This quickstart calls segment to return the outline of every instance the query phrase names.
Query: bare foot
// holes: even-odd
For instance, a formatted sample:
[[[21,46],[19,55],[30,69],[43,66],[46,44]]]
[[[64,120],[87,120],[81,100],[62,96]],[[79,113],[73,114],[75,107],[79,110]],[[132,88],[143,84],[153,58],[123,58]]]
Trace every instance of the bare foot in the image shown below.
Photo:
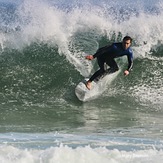
[[[88,88],[90,91],[91,87],[91,83],[92,82],[88,81],[86,83],[87,90]]]

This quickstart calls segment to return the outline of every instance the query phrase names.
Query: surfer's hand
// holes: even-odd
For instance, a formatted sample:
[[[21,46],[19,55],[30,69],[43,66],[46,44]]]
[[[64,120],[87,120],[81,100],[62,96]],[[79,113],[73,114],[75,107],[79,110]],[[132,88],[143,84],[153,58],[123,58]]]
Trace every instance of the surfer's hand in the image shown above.
[[[93,55],[87,55],[85,58],[89,60],[93,60],[94,59]]]
[[[124,73],[125,76],[129,75],[129,71],[127,70],[125,70]]]

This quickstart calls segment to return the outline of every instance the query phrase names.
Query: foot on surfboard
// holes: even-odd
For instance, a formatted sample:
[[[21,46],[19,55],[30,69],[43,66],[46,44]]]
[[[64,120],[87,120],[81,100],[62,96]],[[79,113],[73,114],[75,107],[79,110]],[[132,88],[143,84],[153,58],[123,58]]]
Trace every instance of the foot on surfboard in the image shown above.
[[[88,90],[89,89],[90,91],[91,87],[91,82],[89,81],[88,80],[85,84]]]

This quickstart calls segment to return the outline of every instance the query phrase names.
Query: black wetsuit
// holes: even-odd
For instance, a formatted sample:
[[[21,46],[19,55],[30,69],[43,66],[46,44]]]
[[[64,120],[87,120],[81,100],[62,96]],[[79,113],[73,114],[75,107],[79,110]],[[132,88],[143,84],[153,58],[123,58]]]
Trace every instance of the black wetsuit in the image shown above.
[[[92,80],[96,79],[102,75],[106,72],[104,65],[105,62],[110,68],[109,70],[111,74],[112,73],[119,70],[117,69],[119,69],[117,64],[114,59],[122,56],[126,55],[128,59],[128,66],[127,70],[130,71],[132,69],[133,63],[133,53],[131,48],[125,49],[123,47],[122,42],[118,43],[114,43],[110,46],[106,46],[99,49],[97,51],[93,56],[95,58],[97,58],[98,64],[100,68],[99,70],[95,72],[91,78],[90,77],[89,81],[94,81]]]

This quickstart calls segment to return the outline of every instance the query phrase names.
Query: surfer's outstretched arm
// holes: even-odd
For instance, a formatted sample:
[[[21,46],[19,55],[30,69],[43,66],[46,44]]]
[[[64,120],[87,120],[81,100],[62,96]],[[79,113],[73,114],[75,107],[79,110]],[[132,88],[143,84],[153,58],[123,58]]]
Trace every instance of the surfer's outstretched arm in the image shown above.
[[[126,76],[130,74],[128,73],[132,70],[133,66],[133,54],[131,50],[130,53],[127,55],[128,59],[128,67],[124,72],[125,77]]]

